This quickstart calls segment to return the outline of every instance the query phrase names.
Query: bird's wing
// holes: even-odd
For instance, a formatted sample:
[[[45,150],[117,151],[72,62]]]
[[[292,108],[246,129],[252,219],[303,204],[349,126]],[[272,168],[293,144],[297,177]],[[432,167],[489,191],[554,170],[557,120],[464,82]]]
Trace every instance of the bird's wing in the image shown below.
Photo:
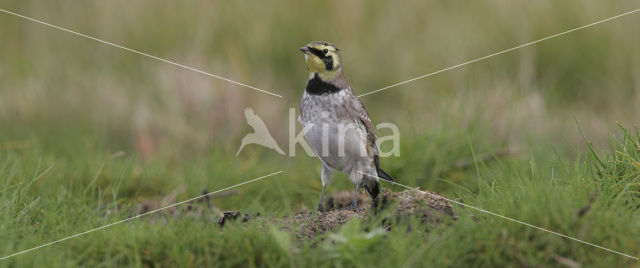
[[[377,158],[378,152],[377,148],[376,143],[377,138],[375,133],[375,129],[371,120],[363,104],[359,98],[354,94],[350,94],[351,96],[350,105],[346,105],[349,107],[349,112],[359,124],[363,126],[366,132],[367,140],[367,151],[372,150],[373,155]]]
[[[361,124],[364,128],[366,132],[367,140],[367,149],[371,154],[377,173],[378,177],[390,181],[395,181],[388,173],[381,169],[379,159],[379,152],[376,143],[377,138],[375,133],[375,129],[371,120],[363,104],[359,98],[354,94],[350,94],[352,97],[352,105],[350,105],[353,110],[349,112],[356,117],[356,120],[359,120]]]
[[[267,130],[266,126],[262,119],[253,112],[252,108],[246,108],[245,111],[245,117],[247,121],[248,124],[257,132]]]
[[[363,126],[366,132],[367,140],[366,147],[368,152],[370,152],[373,159],[373,163],[378,174],[378,178],[382,178],[389,181],[396,181],[382,169],[381,170],[379,159],[379,153],[378,148],[376,144],[377,137],[375,133],[375,129],[371,120],[368,114],[364,105],[358,97],[354,93],[353,98],[354,98],[353,105],[354,109],[353,113]]]

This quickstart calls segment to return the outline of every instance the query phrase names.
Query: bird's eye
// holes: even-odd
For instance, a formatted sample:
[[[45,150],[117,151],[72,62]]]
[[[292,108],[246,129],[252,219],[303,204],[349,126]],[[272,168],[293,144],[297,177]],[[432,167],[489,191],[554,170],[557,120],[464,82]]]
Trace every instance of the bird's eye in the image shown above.
[[[328,49],[324,49],[323,52],[324,54],[328,53]]]

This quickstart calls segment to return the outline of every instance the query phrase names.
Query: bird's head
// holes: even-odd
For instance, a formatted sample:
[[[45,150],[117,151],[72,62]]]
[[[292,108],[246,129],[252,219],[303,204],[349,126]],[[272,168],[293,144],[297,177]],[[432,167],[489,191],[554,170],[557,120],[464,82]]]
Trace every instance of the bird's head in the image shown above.
[[[330,43],[321,41],[314,41],[300,48],[300,49],[304,54],[306,66],[311,73],[317,73],[323,80],[328,81],[336,77],[342,73],[342,64],[340,50],[334,45]]]

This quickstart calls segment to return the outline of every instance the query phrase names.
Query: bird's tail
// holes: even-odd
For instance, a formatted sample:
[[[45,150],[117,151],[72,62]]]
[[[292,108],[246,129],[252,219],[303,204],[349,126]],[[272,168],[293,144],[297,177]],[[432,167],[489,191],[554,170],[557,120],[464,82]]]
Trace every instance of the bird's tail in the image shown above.
[[[377,197],[381,190],[381,186],[379,182],[377,180],[373,179],[371,180],[366,180],[362,185],[367,191],[373,200],[374,199]]]
[[[245,145],[245,141],[243,137],[243,139],[241,145],[236,154],[236,158],[242,150]]]
[[[380,178],[390,182],[395,182],[395,179],[394,179],[387,173],[378,166],[376,167],[378,175],[378,178],[371,176],[371,175],[367,177],[372,177],[368,180],[364,180],[367,181],[361,185],[367,190],[372,199],[374,199],[378,196],[381,191],[381,186],[378,180],[379,177]]]
[[[379,178],[381,178],[388,181],[393,182],[395,182],[395,179],[393,178],[386,172],[383,169],[379,168],[378,167],[377,171]]]

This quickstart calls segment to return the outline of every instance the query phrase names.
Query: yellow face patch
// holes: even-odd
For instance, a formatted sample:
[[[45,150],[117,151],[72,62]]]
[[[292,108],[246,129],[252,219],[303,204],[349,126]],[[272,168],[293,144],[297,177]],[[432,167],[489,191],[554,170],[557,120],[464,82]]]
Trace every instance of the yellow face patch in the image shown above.
[[[318,57],[314,55],[306,54],[305,55],[305,61],[309,71],[319,73],[319,72],[323,72],[326,70],[324,62]]]

